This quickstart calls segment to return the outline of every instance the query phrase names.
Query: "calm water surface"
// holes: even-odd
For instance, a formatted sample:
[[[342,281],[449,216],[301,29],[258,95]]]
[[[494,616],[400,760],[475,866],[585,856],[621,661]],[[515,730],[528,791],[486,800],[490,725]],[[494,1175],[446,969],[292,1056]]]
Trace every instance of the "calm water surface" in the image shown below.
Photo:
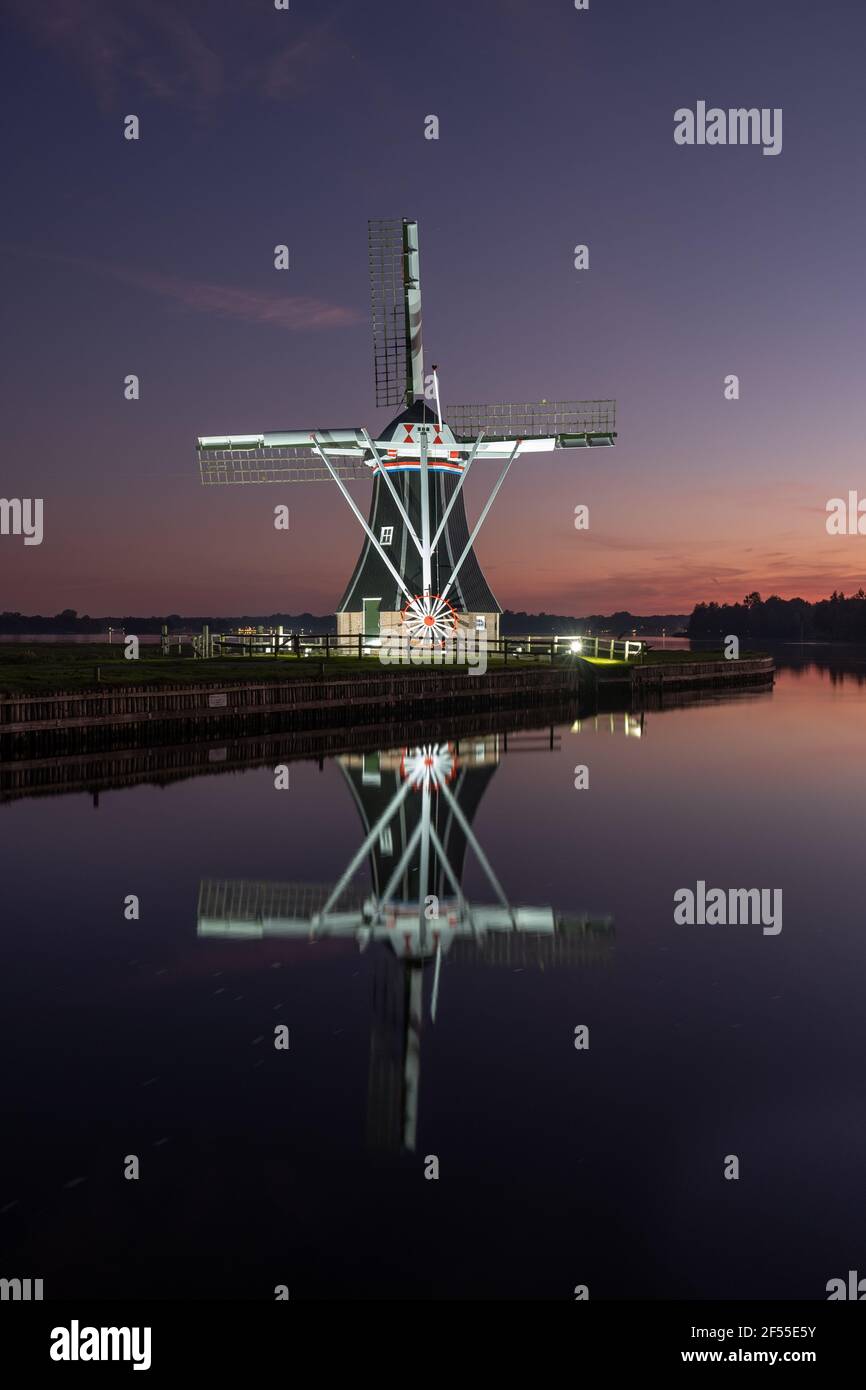
[[[272,766],[118,790],[14,800],[0,806],[3,1088],[0,1244],[5,1275],[44,1277],[46,1297],[266,1298],[285,1283],[294,1298],[569,1298],[579,1282],[596,1298],[824,1298],[827,1279],[866,1266],[866,1100],[864,1094],[866,932],[860,887],[866,754],[866,652],[787,649],[774,693],[632,716],[597,716],[504,738],[484,730],[424,764],[386,747],[362,757],[291,763],[289,790],[275,791]],[[702,879],[710,886],[782,888],[784,929],[674,925],[673,893]],[[324,931],[309,926],[378,820],[380,824]],[[418,919],[422,845],[428,843],[427,891],[440,897],[440,923]],[[385,898],[379,942],[365,934],[364,900]],[[726,1155],[740,1157],[740,1181],[723,1179]],[[140,1180],[123,1179],[125,1156],[139,1156]],[[574,789],[576,765],[589,767],[589,790]],[[140,898],[139,921],[123,916],[128,894]],[[589,1050],[574,1049],[577,1026],[589,1027]],[[277,1026],[289,1028],[289,1050],[274,1048]],[[438,1156],[439,1181],[424,1179],[429,1155]]]

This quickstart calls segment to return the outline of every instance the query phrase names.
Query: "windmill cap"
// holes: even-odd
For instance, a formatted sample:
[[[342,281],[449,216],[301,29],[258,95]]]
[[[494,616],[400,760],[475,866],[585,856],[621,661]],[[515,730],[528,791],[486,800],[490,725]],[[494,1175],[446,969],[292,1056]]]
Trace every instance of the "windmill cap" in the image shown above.
[[[437,414],[421,399],[415,402],[392,420],[387,428],[388,432],[402,423],[424,423],[437,424]]]

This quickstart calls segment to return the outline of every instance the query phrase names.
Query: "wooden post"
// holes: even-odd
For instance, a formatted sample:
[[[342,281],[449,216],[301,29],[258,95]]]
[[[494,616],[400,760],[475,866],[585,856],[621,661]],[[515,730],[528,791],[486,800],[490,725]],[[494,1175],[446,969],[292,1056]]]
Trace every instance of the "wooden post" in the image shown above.
[[[325,659],[327,660],[329,656],[329,635],[326,631],[325,636]]]
[[[362,650],[363,634],[359,631],[358,638],[358,655],[359,661],[362,657]]]

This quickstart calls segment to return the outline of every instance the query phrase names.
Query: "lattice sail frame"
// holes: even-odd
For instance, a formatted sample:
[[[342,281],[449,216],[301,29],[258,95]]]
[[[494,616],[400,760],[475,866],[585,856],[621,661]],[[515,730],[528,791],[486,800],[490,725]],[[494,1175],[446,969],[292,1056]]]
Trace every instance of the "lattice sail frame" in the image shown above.
[[[394,437],[373,441],[365,428],[332,430],[275,432],[253,435],[199,437],[196,444],[202,484],[226,484],[334,481],[334,474],[324,463],[318,450],[323,450],[341,482],[356,482],[370,476],[376,469],[376,454],[386,457],[393,452]],[[478,458],[491,460],[507,458],[516,445],[518,453],[541,452],[555,449],[614,445],[616,437],[616,404],[613,400],[453,406],[447,411],[448,439],[440,447],[428,441],[427,459],[434,468],[438,459],[448,459],[450,467],[464,466],[470,450],[477,449]],[[420,442],[399,441],[399,454],[408,458],[420,458]]]
[[[265,448],[198,448],[198,455],[201,483],[207,485],[221,485],[269,483],[333,482],[333,475],[312,449],[295,446]],[[356,482],[370,476],[370,469],[364,462],[363,451],[359,449],[355,455],[334,455],[331,460],[338,477],[344,482]]]
[[[377,406],[411,405],[413,401],[424,398],[423,357],[421,342],[421,304],[417,222],[406,219],[378,219],[368,221],[368,242],[373,338],[374,387]]]
[[[472,440],[482,433],[487,440],[511,440],[518,438],[554,437],[557,447],[579,447],[596,443],[612,443],[616,435],[616,402],[611,399],[586,401],[482,404],[450,406],[445,412],[449,425],[458,440]]]

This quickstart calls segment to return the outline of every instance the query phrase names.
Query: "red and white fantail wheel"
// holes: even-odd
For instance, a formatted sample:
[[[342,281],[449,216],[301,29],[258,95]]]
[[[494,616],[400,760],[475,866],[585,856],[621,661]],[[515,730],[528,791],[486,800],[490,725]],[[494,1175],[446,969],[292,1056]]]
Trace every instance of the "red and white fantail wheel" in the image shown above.
[[[449,602],[438,595],[425,595],[415,597],[406,604],[401,613],[402,624],[409,641],[417,645],[428,645],[441,644],[453,635],[458,625],[458,613]]]

